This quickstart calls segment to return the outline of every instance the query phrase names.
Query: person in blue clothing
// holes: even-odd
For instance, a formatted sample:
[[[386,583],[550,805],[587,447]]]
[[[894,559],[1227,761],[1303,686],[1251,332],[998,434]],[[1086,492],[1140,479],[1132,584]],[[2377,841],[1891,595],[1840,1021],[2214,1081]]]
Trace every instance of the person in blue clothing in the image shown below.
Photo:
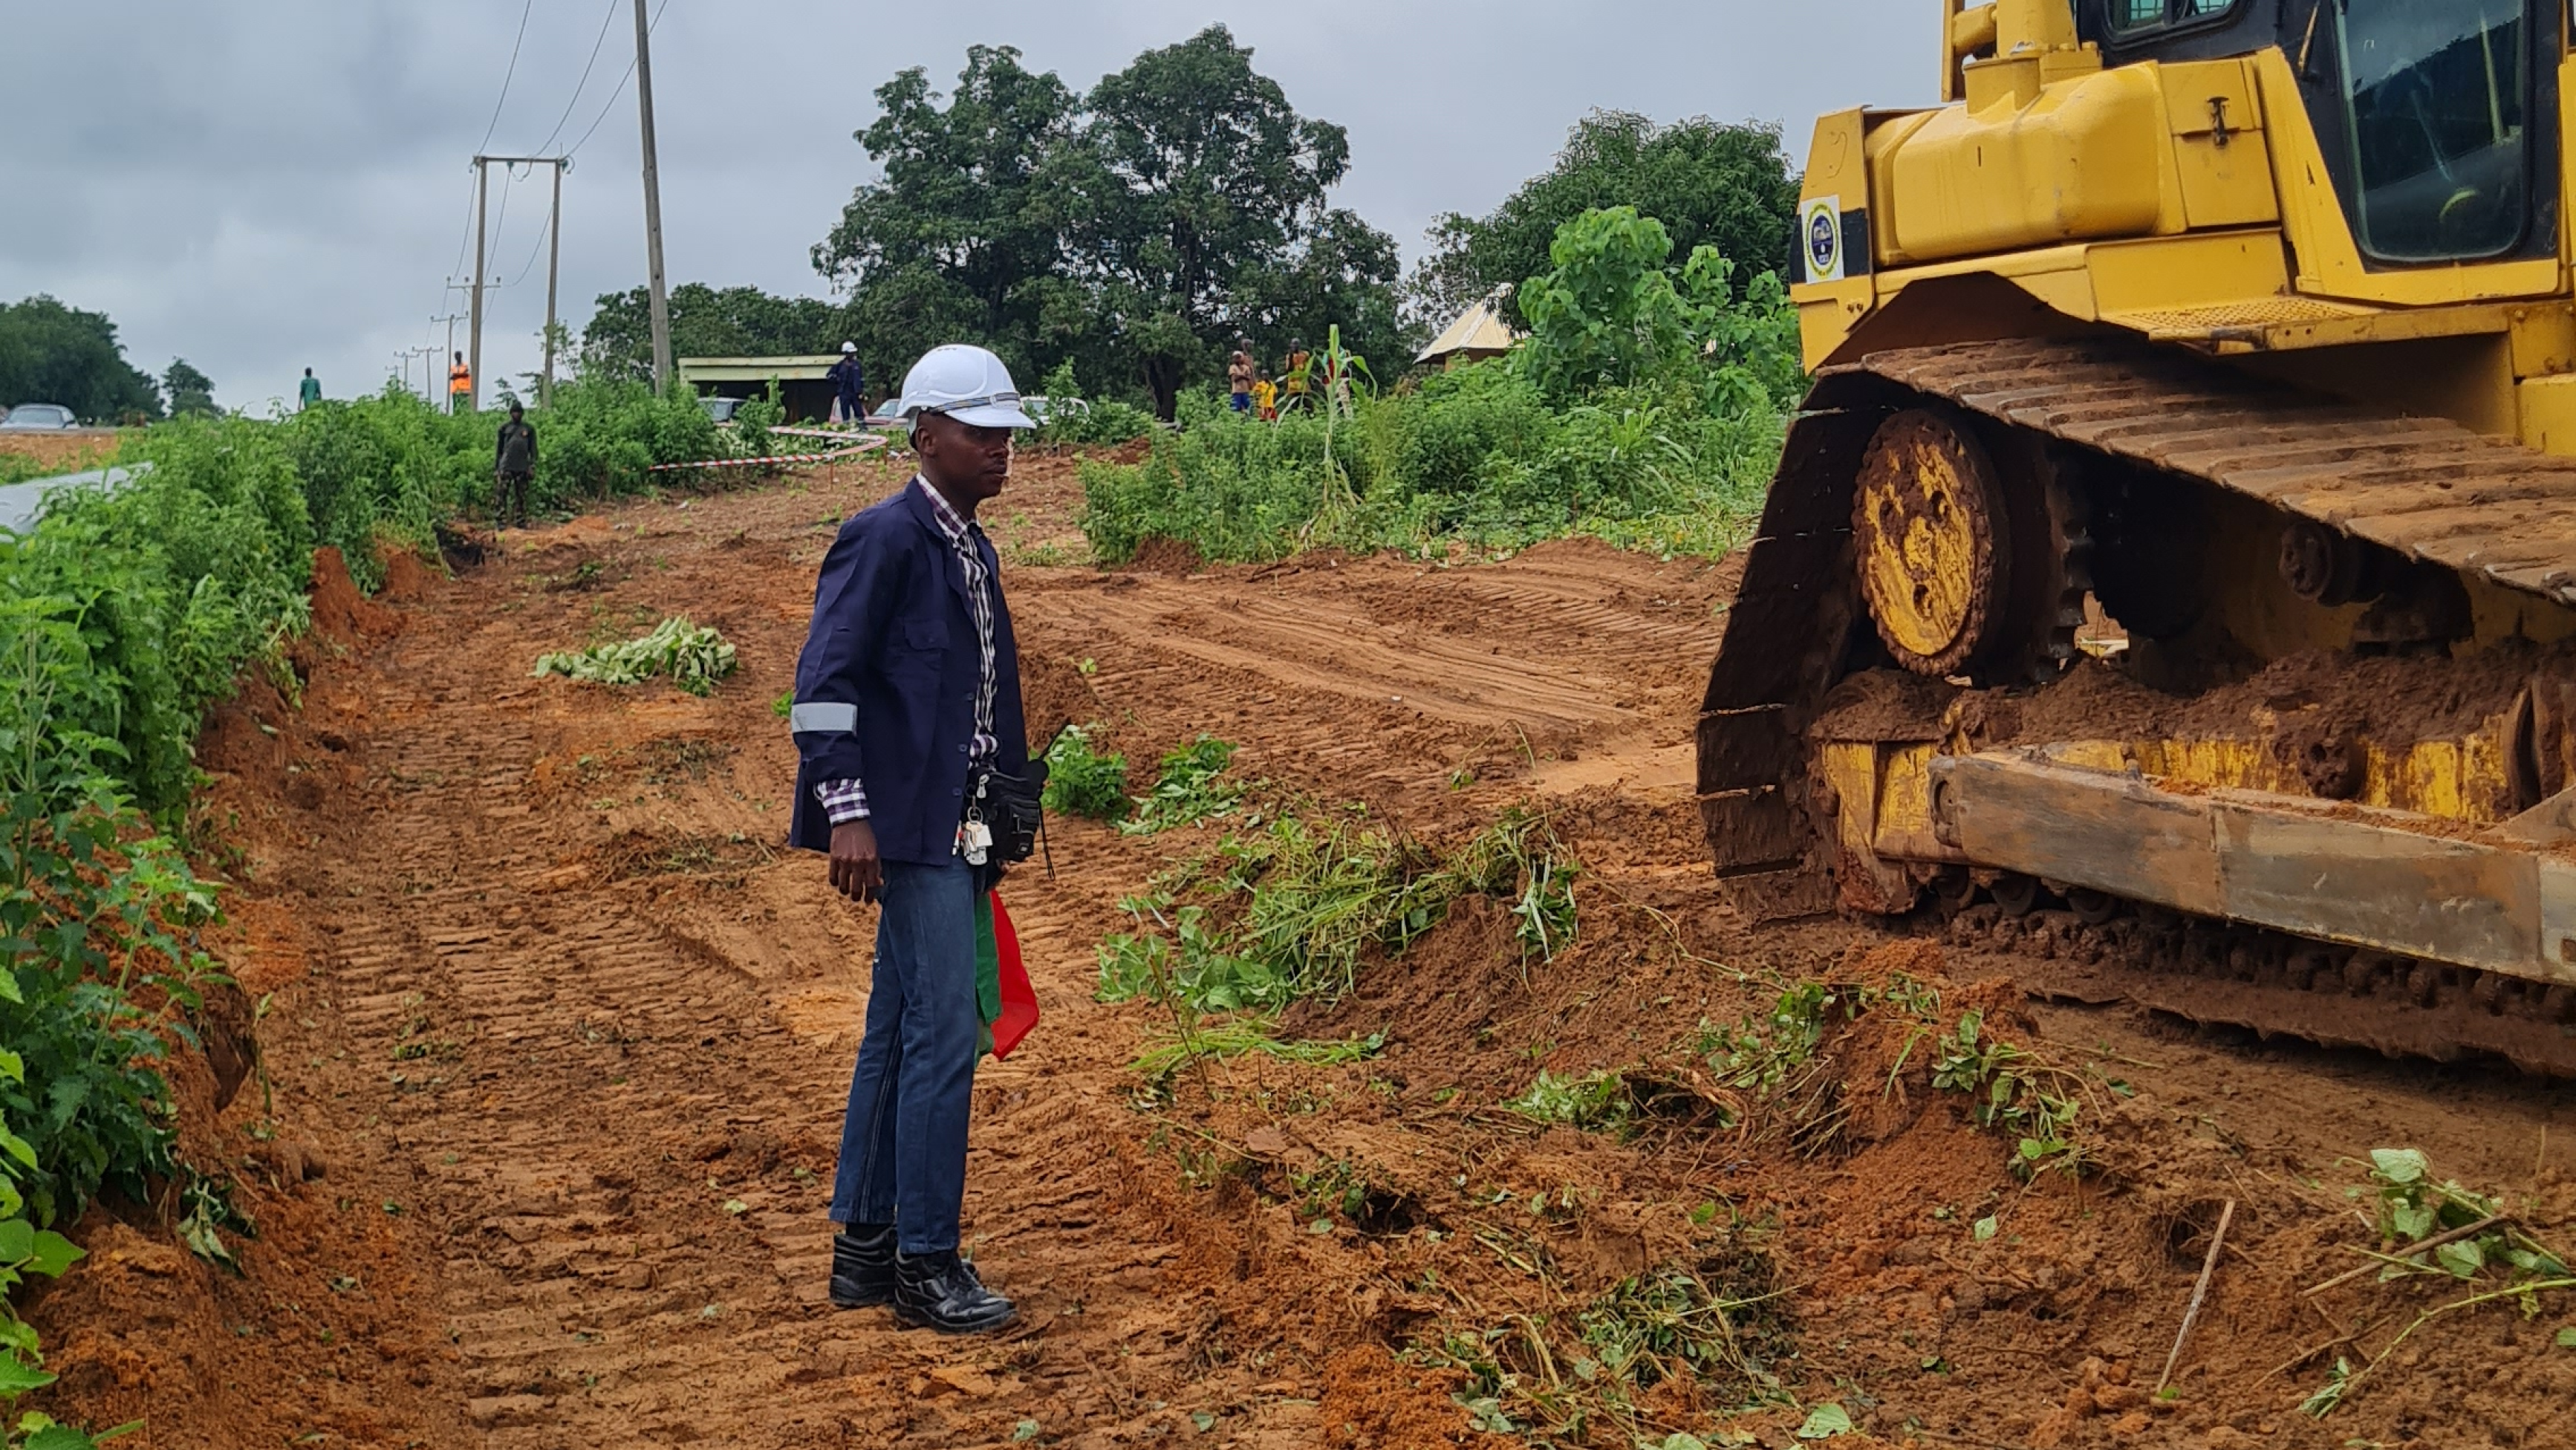
[[[827,372],[827,378],[836,384],[836,400],[841,422],[854,426],[864,423],[867,413],[865,402],[865,376],[854,343],[844,341],[841,356]]]
[[[994,550],[975,518],[1009,479],[1014,431],[1033,426],[1000,359],[980,347],[934,348],[906,376],[900,407],[912,421],[919,472],[901,491],[848,520],[822,562],[809,634],[798,664],[791,724],[800,758],[790,839],[798,847],[829,852],[829,884],[844,897],[881,906],[865,1027],[851,1086],[830,1214],[837,1224],[829,1296],[842,1308],[890,1304],[899,1321],[952,1333],[980,1333],[1010,1322],[1015,1308],[957,1254],[965,1179],[970,1092],[985,1023],[978,1006],[976,901],[991,879],[992,835],[967,809],[992,773],[1024,782],[1030,773],[1016,645]]]

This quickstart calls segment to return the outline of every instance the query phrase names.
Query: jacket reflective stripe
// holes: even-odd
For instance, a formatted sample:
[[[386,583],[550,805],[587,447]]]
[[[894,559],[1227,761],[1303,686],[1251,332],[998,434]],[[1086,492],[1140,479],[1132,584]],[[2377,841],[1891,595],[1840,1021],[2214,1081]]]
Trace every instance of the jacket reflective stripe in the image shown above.
[[[789,715],[792,733],[855,734],[858,726],[858,707],[851,703],[814,702],[794,704]]]

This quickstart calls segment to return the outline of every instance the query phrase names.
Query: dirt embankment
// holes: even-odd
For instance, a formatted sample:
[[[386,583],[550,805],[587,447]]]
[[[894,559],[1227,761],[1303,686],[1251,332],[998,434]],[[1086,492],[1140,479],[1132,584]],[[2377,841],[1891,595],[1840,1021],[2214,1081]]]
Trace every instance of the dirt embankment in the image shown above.
[[[116,452],[122,435],[113,430],[78,429],[59,432],[0,432],[0,453],[29,458],[48,469],[67,472],[96,466]]]
[[[2298,1412],[2339,1357],[2361,1365],[2447,1289],[2439,1282],[2300,1291],[2359,1262],[2355,1156],[2405,1143],[2464,1181],[2504,1190],[2542,1233],[2568,1212],[2566,1093],[2491,1075],[2267,1046],[2124,1014],[2020,1007],[2006,960],[1965,963],[1837,923],[1749,931],[1715,904],[1694,839],[1689,735],[1730,572],[1566,543],[1485,568],[1324,559],[1285,568],[1115,572],[1016,564],[1008,581],[1045,714],[1087,719],[1138,762],[1204,730],[1238,742],[1244,774],[1444,840],[1536,798],[1585,862],[1580,942],[1551,960],[1525,958],[1504,904],[1472,903],[1342,1004],[1291,1018],[1306,1037],[1385,1036],[1376,1056],[1328,1068],[1241,1057],[1145,1084],[1126,1065],[1169,1019],[1092,1001],[1096,941],[1129,925],[1117,902],[1210,834],[1146,840],[1059,822],[1053,874],[1026,872],[1008,889],[1047,1019],[1023,1050],[981,1075],[968,1229],[978,1263],[1025,1306],[1026,1325],[996,1341],[940,1342],[825,1305],[828,1187],[873,926],[781,845],[794,755],[770,703],[789,685],[817,561],[837,521],[894,480],[848,471],[756,494],[637,506],[522,537],[466,577],[409,580],[381,604],[326,590],[301,708],[252,690],[209,727],[207,817],[239,851],[227,954],[265,1014],[265,1075],[220,1116],[190,1067],[189,1152],[231,1170],[261,1237],[234,1241],[238,1278],[187,1255],[149,1213],[88,1225],[94,1255],[33,1306],[64,1379],[55,1405],[101,1424],[147,1415],[152,1445],[1210,1445],[1406,1447],[1475,1443],[1476,1365],[1576,1384],[1677,1273],[1741,1305],[1734,1357],[1644,1388],[1634,1422],[1780,1446],[1829,1400],[1857,1426],[1841,1443],[2091,1446],[2548,1445],[2576,1440],[2576,1352],[2554,1347],[2565,1305],[2469,1310],[2426,1326],[2324,1423]],[[1931,1081],[1931,1049],[1892,1007],[1825,1022],[1795,1101],[1720,1081],[1715,1028],[1770,1016],[1782,982],[1810,977],[1916,1006],[1947,1031],[1967,1006],[2076,1076],[2096,1172],[2017,1179],[2014,1142]],[[710,699],[527,678],[537,652],[646,629],[670,612],[722,629],[743,665]],[[1646,1104],[1631,1136],[1539,1124],[1505,1107],[1537,1078],[1626,1069]],[[1040,558],[1066,535],[1070,461],[1043,459],[1000,505],[1005,549]],[[2165,1400],[2151,1394],[2222,1204],[2239,1205],[2211,1298]]]

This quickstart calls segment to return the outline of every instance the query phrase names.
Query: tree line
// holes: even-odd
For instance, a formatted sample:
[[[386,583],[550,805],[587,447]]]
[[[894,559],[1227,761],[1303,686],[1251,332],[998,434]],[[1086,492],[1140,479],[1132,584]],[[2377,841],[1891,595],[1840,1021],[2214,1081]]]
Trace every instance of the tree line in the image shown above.
[[[668,300],[677,355],[822,354],[852,341],[878,391],[890,390],[912,358],[941,341],[972,340],[993,348],[1026,380],[1071,364],[1086,393],[1129,397],[1171,417],[1180,391],[1216,380],[1239,342],[1275,364],[1296,343],[1321,344],[1329,328],[1391,375],[1436,328],[1478,299],[1546,272],[1556,228],[1588,211],[1624,205],[1663,222],[1679,255],[1714,245],[1744,282],[1779,268],[1789,249],[1797,187],[1776,126],[1597,112],[1578,121],[1554,163],[1485,216],[1443,215],[1431,231],[1432,253],[1408,278],[1394,238],[1329,198],[1352,164],[1345,129],[1301,113],[1221,23],[1181,43],[1149,51],[1081,94],[1052,72],[1031,72],[1015,47],[976,46],[944,96],[918,66],[877,88],[881,117],[854,137],[883,174],[858,188],[810,259],[847,299],[779,298],[749,287],[679,286]],[[650,375],[645,290],[602,295],[581,342],[584,367],[629,376]]]
[[[216,412],[212,380],[183,359],[175,359],[157,381],[128,362],[114,322],[104,314],[73,308],[49,295],[39,294],[15,303],[0,302],[0,411],[24,403],[52,403],[69,408],[84,421],[108,424],[151,420],[178,414],[208,415]]]

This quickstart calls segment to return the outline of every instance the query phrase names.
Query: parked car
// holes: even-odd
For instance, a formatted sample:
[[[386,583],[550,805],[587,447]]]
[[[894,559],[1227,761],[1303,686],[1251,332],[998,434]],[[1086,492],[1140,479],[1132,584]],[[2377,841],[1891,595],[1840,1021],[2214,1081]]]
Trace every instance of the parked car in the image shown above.
[[[19,405],[9,410],[5,418],[0,420],[0,431],[56,431],[78,427],[78,420],[70,409],[59,405],[31,403]]]
[[[1090,410],[1087,401],[1077,398],[1055,400],[1043,395],[1032,395],[1021,398],[1022,408],[1032,420],[1042,425],[1050,421],[1051,417],[1060,416],[1070,420],[1087,416]]]
[[[697,399],[713,421],[720,424],[732,421],[736,412],[745,400],[736,398],[704,395]]]

